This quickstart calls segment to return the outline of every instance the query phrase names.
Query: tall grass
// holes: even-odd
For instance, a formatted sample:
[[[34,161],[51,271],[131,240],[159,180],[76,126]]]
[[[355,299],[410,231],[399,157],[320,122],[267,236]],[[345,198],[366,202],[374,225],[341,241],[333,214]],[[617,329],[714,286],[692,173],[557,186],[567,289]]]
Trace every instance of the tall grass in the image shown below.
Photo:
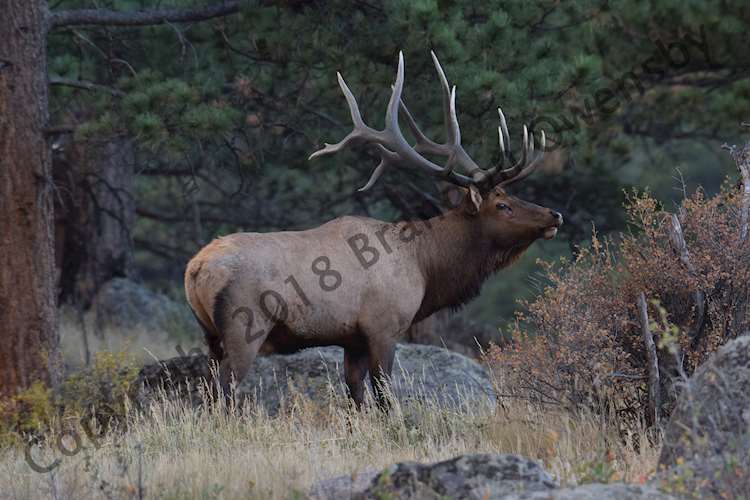
[[[538,460],[563,483],[616,480],[639,481],[654,471],[660,450],[641,434],[623,440],[613,426],[595,416],[583,414],[574,416],[513,401],[497,407],[459,411],[426,403],[412,402],[403,406],[396,402],[388,416],[371,408],[356,413],[340,397],[323,407],[300,396],[294,398],[280,414],[272,417],[250,403],[226,407],[222,401],[212,401],[208,391],[204,391],[204,407],[197,410],[184,402],[162,396],[147,411],[129,410],[126,419],[95,443],[78,427],[82,450],[67,457],[57,447],[59,436],[49,434],[33,450],[32,456],[40,466],[61,458],[60,465],[49,473],[35,473],[27,463],[22,447],[13,446],[0,450],[0,497],[14,499],[39,498],[192,498],[196,499],[267,498],[296,498],[307,492],[314,483],[338,475],[354,475],[406,460],[435,461],[466,453],[488,452],[516,453]],[[69,435],[61,440],[69,450],[76,446]]]

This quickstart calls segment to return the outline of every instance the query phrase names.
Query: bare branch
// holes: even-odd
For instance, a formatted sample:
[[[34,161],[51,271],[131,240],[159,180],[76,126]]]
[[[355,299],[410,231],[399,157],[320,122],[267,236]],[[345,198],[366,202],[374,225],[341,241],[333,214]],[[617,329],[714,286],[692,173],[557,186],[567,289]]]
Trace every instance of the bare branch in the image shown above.
[[[124,92],[114,88],[99,84],[87,81],[77,80],[59,77],[50,77],[49,80],[50,85],[56,85],[73,87],[91,91],[101,91],[109,93],[114,96],[120,97],[124,95]]]
[[[740,182],[738,187],[741,191],[741,204],[739,208],[740,214],[740,239],[739,243],[741,249],[746,249],[748,242],[748,232],[750,228],[750,143],[742,147],[722,145],[722,149],[728,149],[740,173]],[[747,286],[741,293],[739,302],[732,319],[732,328],[735,336],[742,332],[749,300]],[[741,126],[748,126],[748,124],[743,122]]]
[[[697,272],[690,258],[690,254],[685,240],[681,224],[678,216],[673,213],[670,217],[669,239],[671,247],[676,254],[683,265],[691,276],[696,276]],[[689,334],[694,345],[698,345],[705,321],[706,303],[705,294],[700,289],[696,289],[693,293],[693,297],[696,309],[695,314],[695,322],[692,330]]]
[[[748,233],[750,206],[750,147],[747,146],[733,155],[742,179],[742,188],[743,194],[741,208],[741,219],[740,236],[743,243],[747,239]]]
[[[657,426],[659,422],[660,398],[660,393],[659,370],[658,359],[652,333],[650,330],[649,321],[645,296],[642,291],[638,298],[638,308],[648,362],[648,367],[649,411],[653,419],[653,424]]]
[[[202,21],[233,14],[239,12],[239,0],[226,0],[217,4],[185,9],[158,9],[154,10],[121,12],[107,9],[87,9],[65,10],[51,13],[49,22],[50,28],[65,26],[88,25],[131,26],[142,26],[166,23],[176,23]]]

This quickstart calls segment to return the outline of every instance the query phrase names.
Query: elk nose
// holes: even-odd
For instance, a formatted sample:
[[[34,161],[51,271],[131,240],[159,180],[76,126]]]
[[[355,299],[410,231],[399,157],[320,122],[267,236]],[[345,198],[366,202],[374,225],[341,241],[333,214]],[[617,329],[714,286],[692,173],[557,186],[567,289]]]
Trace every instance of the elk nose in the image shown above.
[[[550,210],[551,215],[555,220],[558,225],[562,225],[563,221],[562,213],[561,215],[558,211]]]

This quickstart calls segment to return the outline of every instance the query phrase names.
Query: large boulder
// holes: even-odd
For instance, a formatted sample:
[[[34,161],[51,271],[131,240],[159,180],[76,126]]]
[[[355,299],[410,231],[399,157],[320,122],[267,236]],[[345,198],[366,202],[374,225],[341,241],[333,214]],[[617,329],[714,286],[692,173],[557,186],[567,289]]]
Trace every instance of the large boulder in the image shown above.
[[[664,443],[660,459],[661,475],[666,485],[705,495],[727,495],[736,497],[750,495],[750,335],[745,334],[722,347],[685,383],[676,406],[665,430]]]
[[[664,493],[652,486],[620,483],[612,483],[606,484],[595,483],[559,489],[548,492],[532,492],[506,496],[503,500],[677,500],[672,496]]]
[[[487,372],[475,361],[460,354],[432,346],[405,344],[397,346],[391,386],[394,398],[403,404],[418,401],[443,407],[464,408],[473,411],[493,411],[495,403],[495,395]],[[270,414],[274,414],[294,397],[302,396],[322,405],[326,405],[337,400],[346,401],[346,388],[343,378],[343,349],[336,347],[309,348],[290,355],[272,355],[256,358],[249,373],[237,386],[238,396],[251,398],[260,403]],[[136,387],[136,398],[143,405],[154,395],[154,388],[163,386],[179,389],[182,395],[199,400],[197,388],[201,379],[211,380],[207,359],[203,354],[175,358],[143,367]]]
[[[197,352],[186,355],[172,358],[143,366],[140,371],[135,382],[132,386],[130,395],[132,399],[140,408],[145,409],[154,401],[162,397],[176,397],[190,402],[194,406],[198,406],[203,402],[206,391],[212,387],[207,387],[207,384],[214,384],[216,379],[212,375],[208,355]]]
[[[64,372],[69,373],[85,367],[86,359],[99,352],[123,352],[137,362],[144,363],[176,355],[177,339],[189,338],[200,341],[199,327],[184,299],[173,299],[165,294],[154,291],[142,284],[119,276],[102,285],[93,299],[90,308],[82,315],[80,310],[69,304],[62,304],[60,311],[60,341]]]
[[[402,403],[419,400],[444,406],[494,409],[495,396],[492,386],[485,370],[476,361],[457,353],[438,347],[422,345],[400,344],[397,348],[391,383],[391,389],[395,398]],[[346,396],[346,387],[342,377],[343,351],[339,346],[307,349],[288,356],[278,355],[257,358],[251,370],[238,387],[238,393],[251,396],[262,402],[269,412],[275,413],[284,402],[288,401],[292,393],[301,394],[315,401],[326,403],[333,399]]]
[[[344,498],[353,498],[364,493],[368,489],[373,479],[379,474],[373,470],[368,470],[359,472],[353,475],[346,475],[338,476],[322,480],[316,483],[312,486],[308,495],[308,500],[338,500]]]
[[[411,343],[444,347],[467,356],[476,358],[480,354],[481,350],[489,348],[490,344],[504,341],[498,335],[497,329],[489,325],[472,320],[464,311],[456,312],[448,310],[442,310],[411,326],[407,331],[403,341]]]
[[[194,322],[186,305],[181,304],[164,295],[153,291],[141,284],[126,278],[114,278],[102,286],[93,300],[91,310],[98,330],[109,328],[120,329],[142,329],[170,333],[187,328],[195,328]]]
[[[358,499],[374,499],[387,498],[396,500],[429,499],[470,499],[501,498],[514,494],[533,492],[542,492],[547,493],[558,486],[555,480],[538,463],[517,455],[505,454],[475,454],[459,456],[449,460],[430,464],[422,464],[414,462],[399,463],[391,466],[376,476],[365,491],[353,496]]]
[[[397,500],[435,500],[444,498],[473,500],[486,499],[521,500],[674,500],[674,498],[649,485],[637,485],[621,483],[601,484],[588,484],[574,487],[560,488],[552,477],[537,463],[521,456],[506,454],[473,454],[459,456],[449,460],[427,464],[408,462],[395,464],[378,474],[372,471],[362,472],[354,476],[340,476],[318,482],[309,491],[310,500],[336,500],[340,498],[350,498],[363,500],[386,498]]]

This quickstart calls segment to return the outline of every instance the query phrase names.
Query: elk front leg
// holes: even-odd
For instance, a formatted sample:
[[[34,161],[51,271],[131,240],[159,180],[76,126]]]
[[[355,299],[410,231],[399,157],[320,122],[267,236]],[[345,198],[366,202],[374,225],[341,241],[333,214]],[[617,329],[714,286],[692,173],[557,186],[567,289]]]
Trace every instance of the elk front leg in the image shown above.
[[[390,406],[387,394],[395,353],[395,340],[387,338],[370,342],[369,365],[370,379],[374,394],[376,403],[381,410],[387,412]]]
[[[368,369],[369,357],[366,350],[357,350],[350,348],[346,348],[344,355],[344,370],[345,380],[349,390],[349,395],[353,401],[359,411],[364,401],[365,384],[364,380]]]

